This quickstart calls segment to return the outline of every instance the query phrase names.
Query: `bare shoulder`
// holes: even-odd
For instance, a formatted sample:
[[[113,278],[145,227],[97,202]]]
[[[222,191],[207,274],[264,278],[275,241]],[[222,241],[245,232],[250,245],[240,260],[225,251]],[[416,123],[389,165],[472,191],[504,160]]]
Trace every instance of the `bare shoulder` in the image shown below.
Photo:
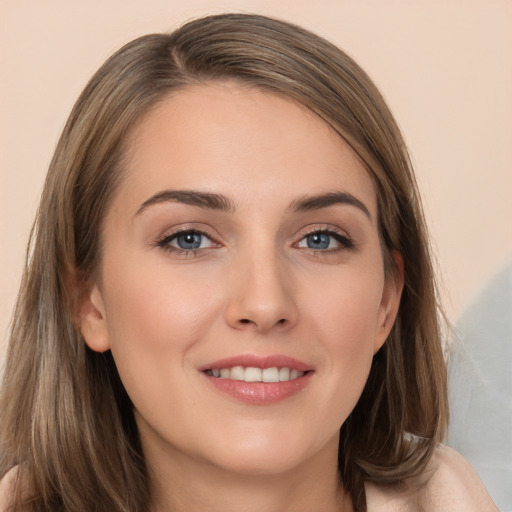
[[[433,473],[427,485],[425,493],[425,510],[428,512],[456,510],[464,510],[470,512],[498,512],[498,508],[493,502],[481,480],[475,471],[464,457],[452,449],[441,445],[436,451],[431,464]]]
[[[19,468],[19,466],[15,466],[6,473],[0,479],[0,512],[11,512],[14,504],[15,491],[18,491],[17,486],[21,483],[19,491],[23,499],[30,496],[29,491],[30,487],[23,476],[22,472]],[[30,510],[27,506],[23,506],[22,510],[26,511]],[[17,481],[21,478],[21,482]],[[16,510],[20,510],[20,508],[16,508]]]
[[[14,485],[16,480],[17,474],[17,468],[13,468],[6,473],[0,480],[0,512],[6,512],[11,505],[12,507],[12,500]]]
[[[368,512],[451,512],[455,511],[476,512],[499,512],[480,479],[469,463],[459,454],[446,446],[439,446],[427,468],[426,483],[422,486],[411,485],[404,489],[384,488],[371,484],[367,484],[366,489],[368,508]]]

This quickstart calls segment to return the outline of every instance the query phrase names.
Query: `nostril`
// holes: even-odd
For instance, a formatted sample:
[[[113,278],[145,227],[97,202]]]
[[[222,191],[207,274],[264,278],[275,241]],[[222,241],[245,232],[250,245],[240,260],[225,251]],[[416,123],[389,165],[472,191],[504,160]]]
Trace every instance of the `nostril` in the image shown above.
[[[235,328],[244,330],[249,329],[254,329],[258,331],[265,332],[270,330],[273,328],[282,329],[286,329],[290,321],[286,318],[281,318],[277,320],[270,318],[263,318],[258,321],[257,319],[253,319],[249,318],[239,318],[236,322]]]
[[[241,319],[238,321],[242,324],[248,324],[255,323],[250,320],[245,318]],[[275,325],[282,325],[286,323],[287,321],[285,318],[278,320]]]

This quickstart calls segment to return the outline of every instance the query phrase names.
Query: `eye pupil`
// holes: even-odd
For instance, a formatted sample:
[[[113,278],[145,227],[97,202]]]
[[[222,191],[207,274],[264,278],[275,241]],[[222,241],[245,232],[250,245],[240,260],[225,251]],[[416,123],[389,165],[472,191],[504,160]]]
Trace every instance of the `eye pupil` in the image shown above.
[[[307,236],[307,244],[309,248],[314,249],[325,249],[329,248],[330,242],[330,235],[323,233],[314,233]]]
[[[200,233],[183,233],[177,237],[176,241],[178,246],[182,249],[197,249],[201,246],[201,242],[202,236]]]

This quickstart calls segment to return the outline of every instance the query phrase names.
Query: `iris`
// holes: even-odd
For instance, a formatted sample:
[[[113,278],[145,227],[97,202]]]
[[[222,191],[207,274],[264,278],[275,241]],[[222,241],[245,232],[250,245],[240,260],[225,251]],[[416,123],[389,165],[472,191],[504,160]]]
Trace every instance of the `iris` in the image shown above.
[[[176,238],[176,244],[179,248],[187,250],[197,249],[200,248],[202,240],[202,235],[199,233],[188,232],[180,234]]]
[[[331,236],[325,233],[314,233],[307,236],[306,239],[308,248],[315,249],[328,249],[330,245]]]

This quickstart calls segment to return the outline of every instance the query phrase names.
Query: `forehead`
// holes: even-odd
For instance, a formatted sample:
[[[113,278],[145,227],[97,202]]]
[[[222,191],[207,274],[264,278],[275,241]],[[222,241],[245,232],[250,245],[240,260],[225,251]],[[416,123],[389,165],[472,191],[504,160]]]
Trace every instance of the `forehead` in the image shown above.
[[[137,202],[160,190],[169,189],[200,190],[208,192],[220,192],[232,198],[242,207],[265,195],[267,200],[276,202],[295,196],[341,190],[354,194],[366,204],[371,212],[376,212],[375,190],[370,175],[354,151],[327,123],[307,108],[293,100],[281,95],[234,84],[188,86],[156,104],[138,124],[129,138],[125,162],[127,175],[122,187]]]

